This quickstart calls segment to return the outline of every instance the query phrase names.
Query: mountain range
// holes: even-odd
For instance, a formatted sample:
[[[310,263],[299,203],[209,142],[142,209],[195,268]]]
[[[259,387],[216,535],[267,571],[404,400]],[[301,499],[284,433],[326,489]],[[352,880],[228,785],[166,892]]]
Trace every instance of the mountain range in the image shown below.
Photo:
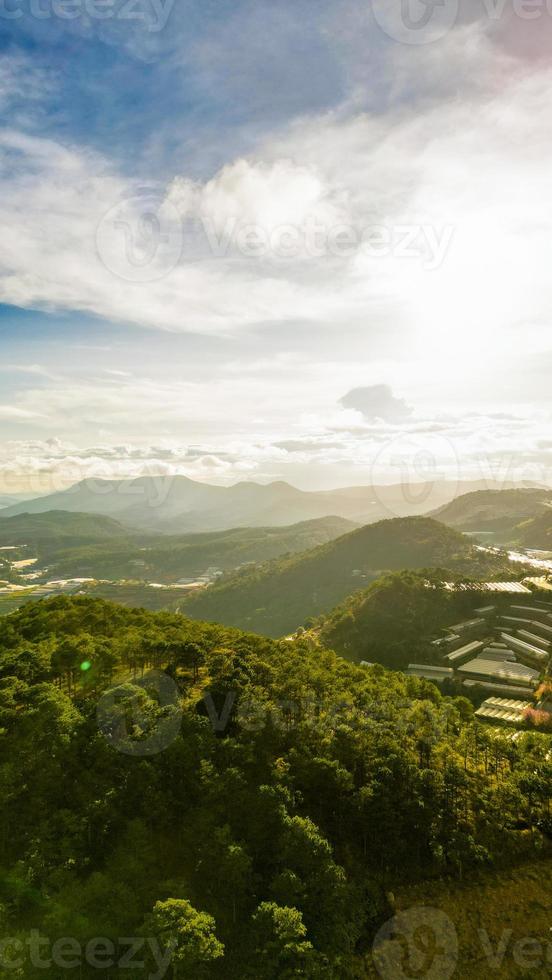
[[[12,494],[0,493],[0,509],[15,506],[28,500],[37,499],[31,494]]]
[[[459,484],[445,481],[407,486],[402,484],[351,487],[327,491],[302,491],[284,482],[276,482],[265,485],[249,482],[241,482],[228,487],[200,483],[183,476],[159,476],[125,480],[84,480],[61,492],[17,503],[0,510],[0,517],[9,517],[25,513],[42,513],[51,510],[98,514],[116,519],[134,528],[155,530],[164,533],[185,533],[197,531],[210,531],[249,526],[285,526],[322,517],[336,516],[361,524],[370,524],[386,518],[425,514],[433,506],[447,505],[458,493],[468,492],[489,486],[485,481]]]

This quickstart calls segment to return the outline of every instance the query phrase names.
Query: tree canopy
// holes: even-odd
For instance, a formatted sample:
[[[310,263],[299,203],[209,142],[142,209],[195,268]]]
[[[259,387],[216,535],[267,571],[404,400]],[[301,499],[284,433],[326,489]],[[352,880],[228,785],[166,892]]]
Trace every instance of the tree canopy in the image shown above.
[[[64,597],[30,605],[0,622],[0,893],[4,934],[23,941],[34,929],[51,944],[68,935],[84,947],[97,936],[113,946],[111,978],[130,975],[121,965],[124,936],[144,936],[144,962],[171,944],[173,976],[268,980],[292,977],[355,978],[366,960],[372,935],[390,913],[389,892],[401,882],[441,875],[460,876],[525,855],[541,855],[550,828],[550,736],[524,733],[515,742],[477,724],[467,700],[442,697],[434,685],[377,667],[360,668],[326,649],[280,642],[170,614],[127,609],[97,600]],[[96,978],[98,969],[83,961],[62,975]],[[45,976],[25,956],[19,977]],[[106,705],[114,726],[109,733],[97,720]],[[152,731],[170,733],[150,752]]]

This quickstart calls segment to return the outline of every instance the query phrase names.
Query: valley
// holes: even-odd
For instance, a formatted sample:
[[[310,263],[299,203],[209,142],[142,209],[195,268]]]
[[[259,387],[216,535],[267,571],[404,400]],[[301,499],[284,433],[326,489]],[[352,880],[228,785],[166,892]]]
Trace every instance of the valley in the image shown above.
[[[228,571],[286,554],[293,554],[333,539],[356,526],[344,519],[329,517],[280,528],[239,528],[221,532],[176,536],[133,531],[113,519],[100,516],[59,511],[52,511],[35,515],[25,514],[0,520],[0,613],[11,611],[27,601],[50,595],[88,593],[152,609],[165,607],[193,590],[204,588]]]

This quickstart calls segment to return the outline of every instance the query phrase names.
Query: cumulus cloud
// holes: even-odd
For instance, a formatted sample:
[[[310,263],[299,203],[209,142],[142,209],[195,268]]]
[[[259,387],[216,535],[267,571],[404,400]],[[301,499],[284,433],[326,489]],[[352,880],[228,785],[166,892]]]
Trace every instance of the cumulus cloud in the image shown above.
[[[342,301],[332,286],[317,294],[291,268],[283,275],[262,267],[251,257],[216,252],[220,246],[208,241],[203,230],[188,243],[185,221],[191,216],[178,194],[168,189],[142,191],[134,182],[117,175],[107,160],[94,153],[12,131],[0,132],[0,173],[4,188],[0,216],[4,232],[0,245],[0,300],[17,306],[81,310],[107,318],[161,330],[220,333],[279,319],[325,319],[338,314]],[[256,178],[251,167],[239,177],[234,173],[234,204],[226,176],[205,187],[205,197],[200,195],[199,203],[219,224],[245,206],[247,215],[271,224],[278,204],[278,187],[283,178],[278,167]],[[296,183],[290,179],[286,217],[302,217],[305,205],[299,201],[310,179],[316,198],[318,182],[301,170]]]
[[[197,215],[220,234],[236,227],[254,226],[268,234],[285,225],[299,226],[309,217],[316,218],[320,223],[331,227],[347,215],[344,202],[337,199],[336,191],[326,184],[318,168],[301,166],[288,159],[276,160],[269,163],[241,158],[226,166],[204,185],[176,176],[169,190],[168,200],[177,206],[181,213]]]
[[[352,409],[359,412],[366,418],[370,420],[380,419],[390,422],[402,422],[412,414],[413,410],[404,400],[394,396],[391,389],[388,385],[382,384],[366,387],[353,389],[339,400],[345,409]]]

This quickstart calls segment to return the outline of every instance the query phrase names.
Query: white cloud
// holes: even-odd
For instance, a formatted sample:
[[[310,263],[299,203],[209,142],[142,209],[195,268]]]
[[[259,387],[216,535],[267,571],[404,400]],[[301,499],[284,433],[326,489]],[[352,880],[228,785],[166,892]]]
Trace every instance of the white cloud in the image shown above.
[[[4,191],[0,204],[0,300],[24,307],[79,311],[157,331],[254,336],[255,344],[202,369],[200,384],[190,369],[183,378],[170,363],[162,380],[142,377],[118,358],[90,376],[63,361],[64,376],[26,360],[29,354],[10,355],[11,369],[41,377],[0,408],[0,417],[36,432],[57,431],[83,445],[91,431],[105,442],[104,450],[84,455],[63,450],[54,465],[48,452],[28,453],[30,470],[101,465],[127,475],[150,463],[229,480],[242,471],[263,478],[290,475],[309,481],[314,459],[330,482],[364,481],[380,448],[401,433],[429,443],[437,435],[451,440],[468,468],[478,467],[478,453],[491,460],[516,452],[532,465],[546,462],[542,446],[550,422],[526,405],[548,404],[550,332],[549,219],[546,211],[552,190],[552,72],[545,61],[516,60],[511,33],[494,25],[471,24],[421,52],[393,48],[395,84],[387,109],[364,112],[370,60],[354,59],[354,89],[339,110],[303,118],[258,142],[248,158],[230,160],[203,183],[181,173],[147,191],[105,157],[86,148],[35,137],[15,126],[0,132],[0,169]],[[256,226],[270,237],[283,224],[301,228],[310,218],[328,229],[346,222],[358,233],[382,225],[393,246],[382,258],[374,255],[374,235],[349,254],[313,254],[301,247],[292,260],[277,253],[272,243],[258,259],[231,244],[213,255],[200,224],[205,219],[222,239],[228,227]],[[408,417],[391,397],[334,407],[342,392],[375,386],[383,376],[419,411]],[[0,61],[0,105],[24,70],[21,63]],[[425,229],[418,257],[405,256],[404,228]],[[147,460],[120,445],[152,441]],[[159,431],[177,440],[174,450],[155,450]],[[148,258],[148,248],[159,230],[168,240]],[[107,344],[77,346],[79,350],[111,353]],[[293,341],[306,323],[310,328],[301,350]],[[28,82],[38,96],[40,78],[29,76]],[[432,250],[439,260],[430,271],[427,260]],[[496,417],[500,408],[520,419]],[[161,222],[157,231],[149,207]],[[467,402],[476,414],[463,413]]]
[[[193,212],[209,223],[220,234],[237,223],[241,226],[256,226],[268,233],[284,225],[300,226],[309,216],[315,215],[321,223],[333,225],[346,215],[346,211],[326,184],[317,168],[297,165],[290,159],[276,160],[268,164],[241,158],[227,165],[209,181],[201,185],[181,177],[175,178],[169,190],[169,200],[178,206],[181,213]]]
[[[0,419],[10,421],[16,421],[34,419],[40,418],[41,413],[29,410],[12,405],[0,404]]]
[[[32,375],[55,381],[59,377],[40,364],[1,364],[0,371],[9,373],[13,373],[27,375]]]
[[[254,159],[234,161],[201,186],[181,175],[152,195],[160,205],[161,231],[173,236],[183,214],[187,217],[182,256],[158,252],[143,274],[159,276],[152,281],[129,282],[106,268],[96,250],[97,227],[102,227],[104,256],[125,266],[128,248],[138,248],[151,231],[141,208],[152,199],[95,153],[5,130],[0,137],[5,187],[0,212],[4,233],[0,246],[0,299],[14,305],[83,310],[105,317],[160,330],[225,333],[261,324],[300,321],[334,325],[338,331],[365,322],[376,356],[384,350],[390,326],[402,336],[404,353],[423,352],[423,361],[445,362],[445,342],[466,367],[472,342],[480,352],[497,343],[507,330],[524,330],[524,347],[540,345],[552,299],[547,258],[548,229],[542,211],[552,189],[552,107],[548,95],[552,75],[544,68],[522,77],[502,78],[501,89],[471,94],[464,102],[432,103],[414,115],[396,109],[380,116],[331,114],[306,120],[259,146]],[[270,233],[279,223],[299,227],[310,217],[328,228],[347,221],[359,233],[375,224],[384,225],[392,239],[392,252],[376,258],[371,242],[341,257],[277,259],[271,251],[256,259],[233,248],[213,257],[196,220],[207,217],[218,233],[237,218],[240,227],[254,225]],[[401,255],[408,246],[404,225],[423,228],[417,240],[418,258]],[[432,248],[440,263],[432,272],[425,267]],[[493,55],[499,71],[504,55]],[[131,229],[121,228],[121,214]]]
[[[201,437],[150,441],[145,434],[140,441],[95,443],[85,446],[58,439],[18,441],[0,444],[0,489],[4,492],[54,492],[83,479],[184,475],[200,481],[229,484],[245,478],[264,482],[282,478],[308,489],[345,485],[397,482],[406,477],[412,482],[424,481],[428,473],[436,479],[478,479],[503,485],[528,481],[552,485],[552,454],[549,446],[550,416],[540,413],[527,417],[503,417],[472,412],[457,416],[428,416],[419,412],[399,422],[363,419],[357,411],[335,410],[330,406],[326,413],[305,415],[277,430],[259,432],[257,438],[245,424],[241,432],[215,433]]]

